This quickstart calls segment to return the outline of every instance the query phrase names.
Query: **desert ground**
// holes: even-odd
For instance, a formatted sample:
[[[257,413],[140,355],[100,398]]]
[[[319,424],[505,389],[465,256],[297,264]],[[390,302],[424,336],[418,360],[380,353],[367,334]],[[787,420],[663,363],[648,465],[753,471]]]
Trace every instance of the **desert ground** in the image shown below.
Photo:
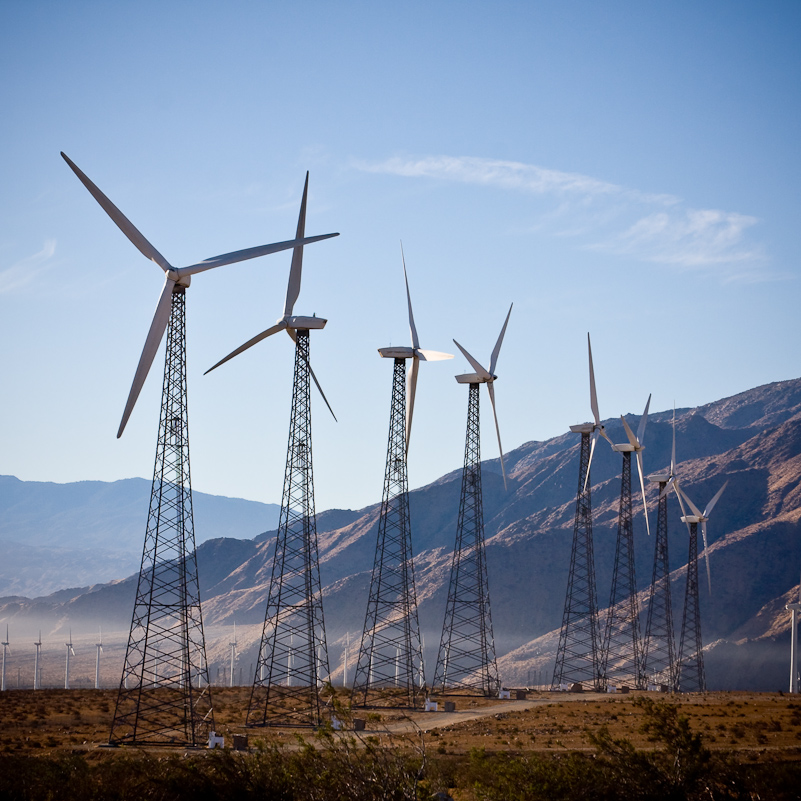
[[[642,730],[643,710],[635,701],[643,695],[678,706],[680,714],[688,718],[692,731],[702,735],[705,745],[713,751],[737,754],[750,761],[801,760],[801,698],[779,693],[722,692],[680,695],[635,692],[625,695],[534,692],[521,701],[450,696],[456,711],[446,713],[440,696],[438,712],[355,711],[366,720],[366,735],[388,742],[418,742],[421,736],[426,748],[438,754],[465,754],[476,748],[517,755],[533,752],[591,751],[589,736],[606,727],[613,738],[627,738],[636,748],[646,750],[653,746]],[[107,743],[116,701],[116,690],[13,690],[0,694],[0,753],[27,755],[76,751],[93,753],[97,759],[115,752],[101,747]],[[250,692],[250,687],[213,688],[215,728],[229,746],[235,734],[248,734],[251,748],[261,741],[289,744],[297,743],[298,730],[245,729],[243,725]],[[339,702],[348,702],[346,690],[337,689]],[[314,734],[302,731],[309,740]]]

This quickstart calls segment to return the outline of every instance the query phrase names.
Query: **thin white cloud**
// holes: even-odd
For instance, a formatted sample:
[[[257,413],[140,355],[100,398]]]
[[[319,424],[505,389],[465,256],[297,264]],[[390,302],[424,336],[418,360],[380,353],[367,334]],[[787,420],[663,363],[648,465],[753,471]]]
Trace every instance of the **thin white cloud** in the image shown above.
[[[355,168],[366,172],[432,179],[493,187],[530,193],[553,202],[552,208],[537,212],[532,228],[557,236],[581,239],[583,247],[688,269],[707,269],[726,270],[728,278],[743,276],[752,281],[761,271],[758,267],[766,261],[763,248],[749,240],[750,229],[758,223],[756,218],[736,212],[691,208],[675,195],[650,193],[600,180],[583,174],[564,172],[524,163],[472,157],[428,156],[419,158],[394,157],[378,162],[354,162]]]
[[[13,265],[0,271],[0,294],[7,294],[17,290],[33,282],[40,273],[44,270],[47,263],[54,255],[56,247],[56,241],[48,238],[40,251],[17,262]]]
[[[725,264],[735,264],[760,260],[765,257],[760,248],[745,241],[745,232],[758,222],[757,218],[733,212],[707,209],[685,209],[676,214],[661,212],[653,213],[641,218],[617,237],[596,246],[600,249],[643,256],[649,260],[667,264],[674,264],[689,268]]]

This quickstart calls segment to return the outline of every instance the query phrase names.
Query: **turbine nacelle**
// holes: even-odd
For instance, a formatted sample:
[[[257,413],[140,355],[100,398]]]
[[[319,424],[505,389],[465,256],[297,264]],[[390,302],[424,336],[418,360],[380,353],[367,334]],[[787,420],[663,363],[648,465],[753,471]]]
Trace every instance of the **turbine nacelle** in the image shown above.
[[[586,423],[588,424],[573,425],[569,426],[570,430],[574,433],[587,434],[592,434],[596,427],[593,423]]]
[[[288,318],[283,318],[277,322],[286,322],[286,328],[296,330],[320,330],[324,328],[327,322],[327,319],[314,316],[310,317],[304,316],[293,316]]]
[[[624,443],[622,444],[613,444],[612,447],[616,452],[624,453],[629,452],[640,452],[644,450],[644,446],[636,446],[629,443]]]
[[[175,285],[187,288],[190,286],[191,280],[191,275],[182,275],[180,271],[175,269],[169,269],[165,274],[167,279],[175,283]]]
[[[402,347],[388,346],[390,347],[379,348],[378,352],[382,358],[403,359],[407,359],[414,358],[414,348],[408,347]]]
[[[475,384],[486,383],[488,384],[494,382],[498,377],[497,375],[493,375],[489,378],[486,377],[477,373],[469,373],[455,376],[457,383],[462,384]]]
[[[655,483],[667,483],[671,477],[671,473],[658,473],[647,476],[648,480]]]

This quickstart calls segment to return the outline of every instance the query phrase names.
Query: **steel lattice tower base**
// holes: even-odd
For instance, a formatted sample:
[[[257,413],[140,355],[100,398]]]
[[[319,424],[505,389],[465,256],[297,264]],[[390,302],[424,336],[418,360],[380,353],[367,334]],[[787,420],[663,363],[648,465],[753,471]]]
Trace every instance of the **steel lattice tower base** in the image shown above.
[[[551,689],[558,689],[560,685],[578,683],[600,688],[600,675],[598,617],[593,548],[591,493],[591,483],[587,476],[590,456],[591,432],[591,430],[581,432],[580,463],[570,567],[562,624]]]
[[[261,641],[246,722],[248,726],[317,727],[323,722],[323,705],[319,691],[330,673],[323,612],[315,512],[312,455],[309,350],[309,330],[299,329],[296,333],[294,377],[289,439],[281,508],[271,580]]]
[[[686,590],[679,655],[679,661],[677,685],[681,692],[706,692],[701,632],[698,573],[698,556],[697,523],[689,523],[690,532]]]
[[[623,452],[623,464],[614,573],[605,631],[602,662],[604,683],[627,684],[636,688],[642,685],[639,614],[637,601],[634,556],[631,493],[631,452]]]
[[[457,529],[446,609],[433,684],[433,688],[445,693],[477,692],[487,697],[497,697],[500,689],[492,626],[484,538],[483,504],[481,476],[479,399],[479,383],[470,383],[465,454]]]
[[[200,746],[214,725],[200,601],[193,521],[186,393],[185,332],[185,290],[177,285],[173,291],[167,336],[166,357],[158,440],[147,528],[126,657],[109,742],[115,744]]]
[[[405,359],[397,357],[394,362],[391,410],[386,467],[373,570],[365,621],[352,693],[352,705],[358,706],[418,708],[426,692],[414,578],[405,441],[406,388],[405,383],[406,370]]]
[[[668,551],[667,528],[667,496],[661,497],[667,483],[660,480],[657,525],[652,580],[650,590],[645,642],[643,648],[642,669],[644,678],[668,686],[672,691],[676,686],[676,668]]]

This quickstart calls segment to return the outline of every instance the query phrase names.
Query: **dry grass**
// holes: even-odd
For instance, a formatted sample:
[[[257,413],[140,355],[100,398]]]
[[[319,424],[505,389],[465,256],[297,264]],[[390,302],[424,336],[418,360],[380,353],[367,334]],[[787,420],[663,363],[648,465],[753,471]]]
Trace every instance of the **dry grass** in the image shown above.
[[[527,753],[592,750],[586,736],[606,726],[613,737],[629,739],[638,749],[649,749],[653,745],[641,731],[643,710],[632,702],[637,694],[625,696],[537,694],[528,698],[534,705],[526,710],[514,709],[514,701],[504,711],[504,702],[463,698],[455,699],[457,712],[490,712],[486,716],[457,723],[442,713],[416,713],[409,718],[426,733],[427,748],[439,754],[464,754],[477,747],[489,752]],[[801,759],[801,699],[770,693],[711,693],[704,695],[655,696],[680,706],[680,713],[689,719],[692,730],[701,734],[706,745],[714,751],[739,752],[748,760]],[[22,690],[0,693],[0,753],[33,754],[92,749],[107,742],[116,700],[116,690]],[[241,732],[250,693],[248,687],[213,688],[216,728],[230,744],[232,734]],[[354,715],[367,718],[369,733],[381,736],[381,730],[406,718],[402,712],[383,710],[356,710]],[[251,744],[259,739],[293,743],[298,730],[250,729]],[[348,696],[340,689],[337,700],[346,704]]]

